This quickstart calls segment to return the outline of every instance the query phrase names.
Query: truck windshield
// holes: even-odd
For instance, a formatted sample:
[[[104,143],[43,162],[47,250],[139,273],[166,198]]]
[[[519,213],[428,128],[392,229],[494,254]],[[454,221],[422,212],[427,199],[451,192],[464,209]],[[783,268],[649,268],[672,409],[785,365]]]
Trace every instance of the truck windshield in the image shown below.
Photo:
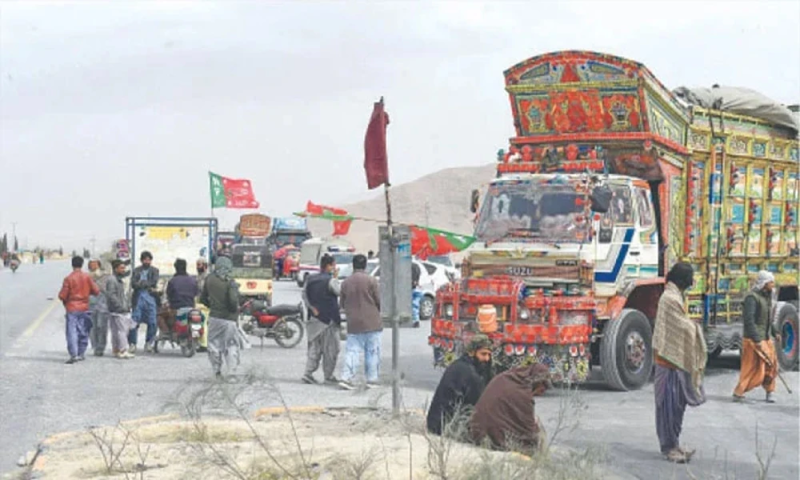
[[[277,247],[285,246],[290,244],[295,246],[300,247],[303,242],[307,240],[311,237],[310,233],[306,232],[301,233],[278,233],[274,234],[274,242]]]
[[[588,238],[588,222],[584,220],[583,194],[576,191],[574,185],[555,184],[537,181],[517,181],[492,185],[485,198],[476,225],[476,237],[483,241],[524,241],[529,238],[547,242],[580,242]]]

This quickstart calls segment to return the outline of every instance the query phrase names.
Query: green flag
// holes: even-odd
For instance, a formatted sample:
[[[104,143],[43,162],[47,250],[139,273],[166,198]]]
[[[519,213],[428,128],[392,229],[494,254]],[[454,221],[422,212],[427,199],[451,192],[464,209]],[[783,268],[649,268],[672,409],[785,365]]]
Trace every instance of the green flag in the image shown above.
[[[211,208],[223,208],[227,205],[224,187],[221,176],[215,173],[209,172],[211,203]]]

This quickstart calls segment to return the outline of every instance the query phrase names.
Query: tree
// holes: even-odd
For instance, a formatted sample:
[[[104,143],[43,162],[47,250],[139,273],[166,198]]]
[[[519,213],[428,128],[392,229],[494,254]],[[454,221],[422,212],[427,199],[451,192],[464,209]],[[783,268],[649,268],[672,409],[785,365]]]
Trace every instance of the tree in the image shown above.
[[[59,256],[62,256],[62,258],[64,254],[63,251],[63,247],[60,246],[58,252],[59,252]]]
[[[1,241],[0,242],[0,254],[5,253],[8,251],[8,240],[7,235],[8,234],[4,233]]]
[[[15,252],[19,251],[18,239],[15,235],[14,242],[14,250]]]
[[[91,253],[88,249],[84,248],[83,251],[83,257],[85,258],[89,258],[91,257]]]

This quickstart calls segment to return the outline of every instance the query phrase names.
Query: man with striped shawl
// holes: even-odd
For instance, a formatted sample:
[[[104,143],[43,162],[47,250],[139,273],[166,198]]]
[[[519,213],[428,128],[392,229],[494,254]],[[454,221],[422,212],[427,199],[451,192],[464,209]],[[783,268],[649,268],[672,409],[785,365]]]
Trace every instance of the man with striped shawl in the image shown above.
[[[655,381],[656,425],[661,451],[669,461],[680,463],[688,463],[695,451],[681,446],[679,440],[686,406],[697,406],[705,402],[705,394],[702,383],[707,357],[707,351],[701,325],[688,317],[683,293],[693,284],[693,269],[688,263],[678,263],[668,272],[666,288],[659,301],[653,338],[653,344],[655,364]]]
[[[231,260],[226,257],[218,257],[215,263],[213,273],[206,278],[200,300],[202,304],[209,308],[210,316],[208,320],[208,355],[213,370],[217,378],[222,378],[223,364],[226,364],[229,372],[234,372],[240,363],[240,351],[244,346],[243,341],[238,329],[239,292],[237,283],[231,276],[233,265]]]

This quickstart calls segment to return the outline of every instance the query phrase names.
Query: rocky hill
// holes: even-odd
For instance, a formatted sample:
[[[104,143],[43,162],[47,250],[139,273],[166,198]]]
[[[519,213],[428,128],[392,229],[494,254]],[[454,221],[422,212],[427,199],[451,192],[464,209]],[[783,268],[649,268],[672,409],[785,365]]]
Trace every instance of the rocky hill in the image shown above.
[[[423,225],[464,234],[471,234],[473,230],[472,215],[469,210],[470,191],[493,179],[495,164],[478,167],[466,167],[446,169],[430,174],[408,183],[392,186],[391,195],[393,219],[396,223],[410,223]],[[350,242],[360,251],[377,250],[379,223],[357,220],[352,223],[349,235],[344,238]],[[346,209],[351,215],[385,221],[386,213],[383,192],[376,190],[376,196],[371,199],[347,205],[333,205]],[[329,236],[333,230],[331,222],[311,218],[309,225],[315,236]]]

